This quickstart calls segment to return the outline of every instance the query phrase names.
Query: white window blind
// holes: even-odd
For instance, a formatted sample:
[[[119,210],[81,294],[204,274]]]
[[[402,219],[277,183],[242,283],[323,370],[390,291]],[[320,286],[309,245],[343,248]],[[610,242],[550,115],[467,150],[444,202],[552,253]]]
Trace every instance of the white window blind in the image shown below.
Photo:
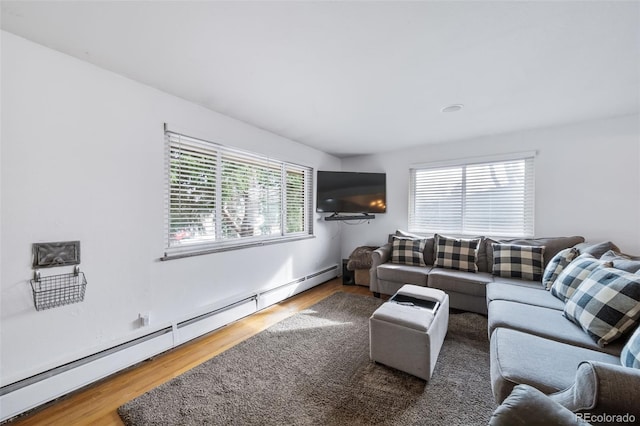
[[[439,232],[472,235],[528,237],[534,236],[534,157],[531,155],[524,158],[487,162],[429,167],[411,168],[410,175],[409,231],[423,233]]]
[[[227,248],[303,236],[312,234],[312,168],[292,164],[237,150],[167,131],[165,135],[167,146],[167,224],[166,229],[167,249],[166,258],[177,253],[207,251],[217,248]]]

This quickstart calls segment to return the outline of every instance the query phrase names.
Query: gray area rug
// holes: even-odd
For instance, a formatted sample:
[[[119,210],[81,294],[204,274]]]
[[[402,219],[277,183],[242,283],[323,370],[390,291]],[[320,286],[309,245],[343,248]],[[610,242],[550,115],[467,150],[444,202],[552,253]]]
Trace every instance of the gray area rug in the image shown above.
[[[486,318],[472,313],[459,313],[450,315],[449,330],[430,383],[370,361],[368,351],[368,318],[383,301],[377,298],[341,293],[336,293],[308,309],[286,319],[174,379],[121,406],[118,411],[125,425],[486,425],[495,406],[490,388],[489,367],[489,350]]]

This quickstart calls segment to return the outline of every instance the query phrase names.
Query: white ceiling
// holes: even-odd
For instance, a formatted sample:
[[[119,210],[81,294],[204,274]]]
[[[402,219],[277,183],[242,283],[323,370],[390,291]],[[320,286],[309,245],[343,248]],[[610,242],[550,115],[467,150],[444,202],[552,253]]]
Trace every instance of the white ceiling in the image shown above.
[[[381,152],[425,144],[640,112],[640,1],[434,1],[412,2],[390,1],[257,2],[185,1],[103,1],[47,2],[2,0],[2,29],[288,138],[339,156]],[[456,113],[440,113],[444,105],[462,103],[465,109]]]

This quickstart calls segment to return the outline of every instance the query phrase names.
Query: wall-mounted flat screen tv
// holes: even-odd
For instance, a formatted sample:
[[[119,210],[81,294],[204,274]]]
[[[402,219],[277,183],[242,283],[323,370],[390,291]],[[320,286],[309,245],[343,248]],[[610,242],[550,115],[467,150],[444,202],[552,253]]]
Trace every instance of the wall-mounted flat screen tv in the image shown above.
[[[316,211],[331,213],[386,213],[386,173],[380,173],[318,171],[317,176]]]

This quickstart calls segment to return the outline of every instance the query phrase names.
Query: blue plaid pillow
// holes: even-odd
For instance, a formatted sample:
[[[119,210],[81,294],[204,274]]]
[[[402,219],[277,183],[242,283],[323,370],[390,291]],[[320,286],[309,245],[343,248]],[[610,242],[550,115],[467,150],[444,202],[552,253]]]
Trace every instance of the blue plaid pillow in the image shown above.
[[[425,239],[418,239],[395,237],[394,235],[392,243],[391,258],[391,263],[401,264],[415,266],[426,266],[424,259],[423,252],[425,247],[426,241]]]
[[[551,287],[551,293],[565,303],[573,294],[576,288],[590,275],[592,271],[601,266],[611,267],[613,263],[598,260],[589,254],[582,254],[575,259],[563,269],[554,282]]]
[[[640,326],[636,328],[636,329],[623,348],[621,354],[621,363],[623,366],[635,368],[640,368]]]
[[[471,272],[477,272],[477,254],[481,239],[458,239],[435,234],[435,240],[436,252],[434,266],[442,268],[453,269]]]
[[[543,265],[544,246],[528,246],[505,244],[492,244],[493,250],[493,266],[492,273],[497,276],[518,278],[531,281],[539,281],[542,279]]]
[[[574,258],[578,256],[578,250],[575,248],[568,248],[558,253],[550,260],[545,269],[543,274],[542,281],[543,285],[546,290],[550,290],[554,282],[567,265],[569,265]]]
[[[578,325],[601,347],[613,341],[632,330],[637,324],[640,317],[640,275],[630,273],[612,268],[601,267],[594,270],[580,285],[566,302],[564,310],[564,316]]]

